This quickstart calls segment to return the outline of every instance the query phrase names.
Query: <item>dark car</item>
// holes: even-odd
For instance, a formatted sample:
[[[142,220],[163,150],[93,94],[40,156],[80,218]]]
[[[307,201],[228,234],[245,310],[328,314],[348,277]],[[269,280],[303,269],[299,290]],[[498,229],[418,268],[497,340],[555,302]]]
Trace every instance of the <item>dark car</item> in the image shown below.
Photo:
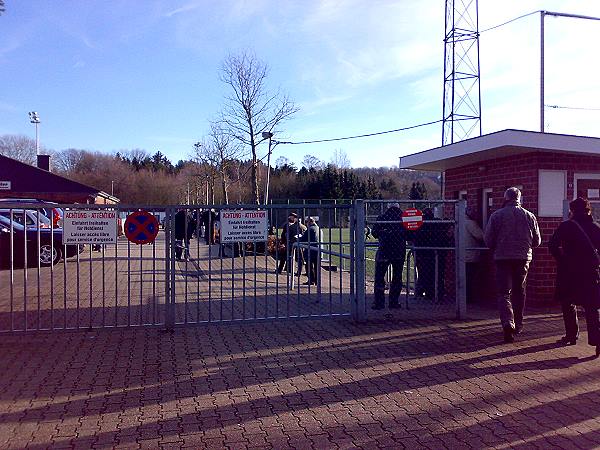
[[[12,248],[12,259],[13,267],[23,266],[27,260],[27,264],[37,265],[38,251],[40,265],[47,266],[58,263],[63,257],[68,258],[76,255],[79,251],[79,246],[75,245],[63,245],[63,236],[62,229],[56,229],[52,230],[47,228],[27,227],[0,215],[0,266],[6,268],[11,266],[11,246]]]
[[[27,199],[8,198],[4,199],[0,199],[0,207],[4,207],[4,204],[25,204],[29,205],[29,208],[35,206],[40,213],[53,222],[53,227],[56,228],[62,227],[62,222],[64,211],[58,207],[58,204],[54,202],[48,202],[35,199]]]

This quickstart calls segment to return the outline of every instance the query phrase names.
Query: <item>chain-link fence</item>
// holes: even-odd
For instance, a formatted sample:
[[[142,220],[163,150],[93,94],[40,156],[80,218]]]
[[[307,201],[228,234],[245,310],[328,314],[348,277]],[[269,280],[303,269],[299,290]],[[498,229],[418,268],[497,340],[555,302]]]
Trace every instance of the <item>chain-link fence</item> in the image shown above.
[[[365,201],[365,273],[368,308],[374,309],[421,308],[428,310],[446,311],[453,315],[458,308],[457,304],[457,202],[434,200],[429,201],[384,200],[380,201]]]

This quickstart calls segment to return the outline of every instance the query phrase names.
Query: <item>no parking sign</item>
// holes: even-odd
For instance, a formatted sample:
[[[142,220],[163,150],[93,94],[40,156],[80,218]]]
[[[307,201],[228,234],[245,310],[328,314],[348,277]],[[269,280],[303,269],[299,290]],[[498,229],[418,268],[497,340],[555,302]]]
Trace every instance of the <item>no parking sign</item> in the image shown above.
[[[423,224],[423,213],[419,210],[415,208],[410,208],[403,211],[402,216],[402,223],[405,229],[413,231],[419,229]]]
[[[154,215],[146,211],[140,210],[142,211],[137,211],[129,215],[126,220],[124,227],[125,235],[130,242],[137,244],[145,244],[153,242],[158,234],[159,226],[158,221]]]

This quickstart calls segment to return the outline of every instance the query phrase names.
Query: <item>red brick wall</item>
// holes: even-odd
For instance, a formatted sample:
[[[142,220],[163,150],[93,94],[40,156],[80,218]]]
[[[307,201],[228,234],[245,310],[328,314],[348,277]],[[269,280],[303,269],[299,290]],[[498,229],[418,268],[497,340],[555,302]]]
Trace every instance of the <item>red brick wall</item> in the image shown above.
[[[476,206],[480,211],[482,207],[481,190],[489,188],[493,189],[492,196],[493,202],[492,211],[499,209],[502,205],[505,188],[518,185],[523,187],[523,206],[538,216],[538,170],[567,170],[567,198],[572,198],[574,173],[600,173],[600,157],[561,154],[554,152],[531,152],[520,155],[493,159],[446,171],[445,176],[445,198],[454,199],[459,191],[467,189],[467,202],[469,206]],[[549,253],[547,247],[548,240],[562,219],[558,218],[538,218],[542,239],[542,245],[534,251],[534,256],[528,280],[528,298],[533,301],[548,302],[552,300],[554,290],[555,262]]]

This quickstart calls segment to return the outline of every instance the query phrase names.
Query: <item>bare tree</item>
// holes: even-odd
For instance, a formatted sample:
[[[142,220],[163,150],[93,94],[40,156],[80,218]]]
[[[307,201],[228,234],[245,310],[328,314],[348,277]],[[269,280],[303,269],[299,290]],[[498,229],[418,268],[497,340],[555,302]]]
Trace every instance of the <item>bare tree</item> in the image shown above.
[[[243,52],[238,55],[231,55],[226,58],[221,69],[221,80],[231,88],[231,93],[226,98],[226,102],[222,114],[222,121],[227,127],[230,134],[239,142],[250,147],[252,160],[251,173],[254,201],[259,205],[258,168],[257,146],[263,141],[262,132],[278,134],[277,127],[299,110],[290,99],[278,91],[273,93],[268,91],[265,84],[268,73],[267,65],[248,52]]]
[[[87,152],[83,150],[71,148],[55,152],[53,156],[53,167],[60,173],[67,174],[77,172],[86,156]]]
[[[36,144],[35,140],[23,135],[4,135],[0,137],[0,154],[20,161],[29,164],[36,165]]]
[[[331,159],[331,164],[338,169],[348,169],[352,166],[349,158],[347,154],[344,150],[340,149],[335,149]]]
[[[302,166],[308,170],[312,169],[316,169],[317,170],[322,168],[326,165],[320,159],[312,155],[306,154],[303,159]]]
[[[242,154],[244,150],[239,143],[223,128],[221,123],[217,122],[212,122],[210,126],[210,130],[206,140],[194,144],[195,154],[195,159],[202,164],[206,164],[215,169],[219,174],[221,180],[222,198],[225,204],[229,204],[228,189],[229,185],[228,174],[229,169]]]

